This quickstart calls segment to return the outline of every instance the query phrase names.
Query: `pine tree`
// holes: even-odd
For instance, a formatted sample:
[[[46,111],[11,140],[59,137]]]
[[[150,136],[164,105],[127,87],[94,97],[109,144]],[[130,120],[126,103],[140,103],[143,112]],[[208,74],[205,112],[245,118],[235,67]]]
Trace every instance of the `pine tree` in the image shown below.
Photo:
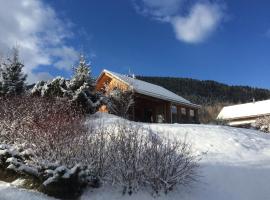
[[[19,53],[18,48],[13,48],[12,57],[8,58],[6,62],[2,63],[1,76],[1,85],[0,90],[1,90],[0,94],[5,95],[20,95],[24,93],[26,85],[25,86],[26,77],[27,77],[22,71],[22,70],[24,66],[19,59]]]
[[[70,82],[70,87],[73,91],[77,90],[81,87],[83,86],[87,86],[91,91],[94,90],[95,86],[95,81],[92,77],[91,72],[91,66],[85,62],[87,61],[83,55],[80,56],[79,64],[74,70],[74,74]]]
[[[38,82],[34,87],[30,94],[44,97],[48,97],[67,98],[72,102],[76,104],[81,106],[88,113],[93,113],[97,111],[102,102],[104,97],[99,93],[95,92],[95,81],[93,77],[92,79],[91,72],[91,67],[86,61],[83,55],[81,55],[79,61],[78,66],[74,70],[74,74],[70,81],[65,79],[61,77],[56,78],[51,81],[43,82]]]
[[[96,111],[100,104],[101,97],[96,93],[95,88],[95,81],[91,74],[91,68],[90,64],[87,63],[85,58],[82,54],[80,57],[78,66],[74,68],[74,74],[69,84],[69,88],[73,91],[74,94],[72,100],[74,102],[76,102],[82,106],[88,113],[93,113]]]

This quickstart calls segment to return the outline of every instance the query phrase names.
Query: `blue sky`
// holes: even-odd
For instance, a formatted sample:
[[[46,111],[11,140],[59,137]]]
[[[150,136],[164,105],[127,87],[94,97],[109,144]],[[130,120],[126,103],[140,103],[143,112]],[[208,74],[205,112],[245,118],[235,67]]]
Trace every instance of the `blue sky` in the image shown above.
[[[19,39],[15,40],[22,46],[22,57],[28,65],[27,71],[33,81],[44,78],[50,78],[57,75],[70,76],[71,67],[77,58],[77,54],[83,51],[91,61],[94,75],[98,75],[103,68],[123,73],[128,73],[129,68],[138,75],[186,77],[207,80],[214,80],[233,85],[247,85],[266,88],[270,88],[269,76],[270,72],[270,2],[266,0],[255,1],[235,0],[234,1],[224,0],[109,0],[45,0],[41,1],[35,0],[22,0],[30,9],[41,10],[40,14],[35,17],[36,13],[22,12],[29,15],[28,21],[24,19],[24,23],[34,30],[24,35],[30,38],[26,44]],[[27,48],[37,52],[29,55],[25,53]],[[40,17],[40,23],[30,21],[31,19]],[[37,59],[31,62],[27,60],[34,57]],[[0,47],[8,47],[3,45],[0,39]],[[3,35],[14,29],[8,29]],[[31,40],[34,34],[36,40]],[[25,33],[21,29],[19,34]],[[22,5],[22,11],[26,5]]]

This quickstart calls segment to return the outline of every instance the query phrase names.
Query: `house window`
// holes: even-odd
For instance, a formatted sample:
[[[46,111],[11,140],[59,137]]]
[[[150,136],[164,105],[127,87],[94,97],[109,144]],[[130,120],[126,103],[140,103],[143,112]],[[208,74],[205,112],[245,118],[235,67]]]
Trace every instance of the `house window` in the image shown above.
[[[181,108],[181,113],[182,115],[186,115],[186,108]]]
[[[194,117],[195,115],[194,109],[193,111],[191,108],[190,113],[190,117]]]
[[[172,107],[171,105],[171,111],[173,114],[177,114],[177,107],[173,105]]]
[[[177,123],[177,107],[173,105],[171,107],[172,119],[172,123]]]

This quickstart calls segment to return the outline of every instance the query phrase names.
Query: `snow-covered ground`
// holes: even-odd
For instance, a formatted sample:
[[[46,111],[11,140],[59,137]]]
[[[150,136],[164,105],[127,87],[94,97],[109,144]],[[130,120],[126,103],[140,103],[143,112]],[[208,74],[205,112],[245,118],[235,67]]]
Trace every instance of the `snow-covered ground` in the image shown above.
[[[169,200],[174,200],[178,199],[187,200],[256,200],[265,200],[270,198],[269,182],[270,178],[270,135],[253,130],[234,128],[223,126],[204,125],[156,124],[147,124],[139,123],[143,126],[159,133],[160,136],[183,140],[185,136],[192,145],[195,153],[203,155],[200,165],[201,178],[198,182],[193,184],[191,188],[179,188],[167,195],[163,195],[156,199]],[[122,196],[121,189],[117,188],[102,187],[98,189],[92,189],[86,190],[81,198],[83,200],[91,199],[94,200],[105,200],[128,199],[133,200],[137,199],[144,200],[153,198],[148,192],[142,191],[131,196]],[[0,200],[5,199],[12,200],[19,196],[21,200],[24,195],[26,200],[28,195],[33,195],[34,199],[50,199],[41,194],[16,189],[7,184],[0,183]],[[112,116],[99,114],[96,119],[98,123],[101,119],[106,126],[116,122],[119,118]]]
[[[14,184],[7,183],[0,181],[0,200],[54,200],[54,198],[51,198],[41,193],[33,191],[26,190],[24,189],[18,189],[20,188],[16,187],[16,183]]]

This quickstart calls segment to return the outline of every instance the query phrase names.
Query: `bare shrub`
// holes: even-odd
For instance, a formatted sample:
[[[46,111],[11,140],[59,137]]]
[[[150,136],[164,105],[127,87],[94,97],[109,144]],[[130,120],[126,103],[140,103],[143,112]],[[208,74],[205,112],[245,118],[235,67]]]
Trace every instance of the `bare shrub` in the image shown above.
[[[127,125],[122,124],[118,123],[116,127],[112,128],[115,130],[113,134],[112,132],[109,137],[108,154],[109,152],[109,163],[111,163],[111,167],[109,172],[108,177],[104,177],[111,183],[120,185],[124,188],[123,193],[127,192],[131,195],[132,191],[137,191],[143,182],[143,163],[142,156],[144,153],[146,141],[144,136],[139,134],[139,127],[133,126],[129,124]]]
[[[112,114],[114,114],[124,118],[129,119],[132,111],[131,109],[134,104],[134,95],[133,91],[130,90],[126,91],[121,91],[120,89],[116,89],[110,93],[109,98],[109,112]]]
[[[190,184],[191,182],[196,181],[197,177],[198,157],[192,155],[191,146],[185,141],[162,139],[159,138],[155,135],[151,135],[147,141],[148,147],[145,151],[143,156],[145,172],[144,176],[151,186],[156,193],[162,190],[166,193],[174,188],[178,184],[186,186]]]
[[[270,116],[266,116],[264,117],[258,118],[255,123],[255,128],[257,128],[257,129],[267,133],[270,133]]]
[[[156,193],[162,191],[167,192],[173,189],[178,184],[186,185],[196,180],[198,163],[197,157],[193,157],[190,145],[186,141],[172,140],[158,137],[157,134],[145,129],[138,125],[125,122],[107,126],[100,124],[94,129],[85,126],[85,118],[78,108],[75,108],[67,102],[62,100],[55,100],[40,98],[20,97],[9,99],[0,99],[1,106],[0,113],[0,124],[1,128],[0,143],[21,144],[26,148],[31,148],[35,154],[33,158],[34,164],[41,166],[47,166],[57,162],[57,166],[63,165],[69,168],[73,167],[79,163],[91,170],[92,174],[104,183],[119,185],[123,187],[123,193],[131,194],[145,187],[150,187]]]
[[[103,93],[104,92],[107,98],[107,102],[106,105],[108,109],[109,113],[119,116],[123,118],[129,119],[131,114],[133,113],[132,108],[134,105],[134,93],[131,87],[126,88],[119,84],[115,84],[111,85],[109,84],[105,84]]]
[[[30,97],[14,97],[10,98],[0,99],[1,106],[0,111],[0,124],[1,128],[0,143],[24,145],[25,148],[32,148],[37,156],[38,162],[45,160],[49,162],[57,162],[68,165],[76,163],[76,158],[74,155],[73,145],[79,143],[79,139],[78,135],[82,135],[87,133],[82,124],[83,124],[82,112],[78,108],[74,108],[70,103],[64,100],[58,100]]]
[[[191,146],[186,141],[172,140],[158,137],[157,134],[153,133],[149,130],[144,130],[142,127],[127,123],[127,124],[118,123],[115,126],[108,129],[103,129],[102,132],[107,131],[105,135],[106,139],[105,145],[102,145],[107,156],[103,157],[103,163],[105,163],[109,166],[103,166],[108,170],[101,179],[111,184],[121,185],[123,188],[123,193],[127,193],[130,194],[137,191],[143,187],[150,187],[156,193],[163,191],[166,193],[171,190],[177,185],[187,185],[196,180],[197,176],[198,158],[192,155]]]

